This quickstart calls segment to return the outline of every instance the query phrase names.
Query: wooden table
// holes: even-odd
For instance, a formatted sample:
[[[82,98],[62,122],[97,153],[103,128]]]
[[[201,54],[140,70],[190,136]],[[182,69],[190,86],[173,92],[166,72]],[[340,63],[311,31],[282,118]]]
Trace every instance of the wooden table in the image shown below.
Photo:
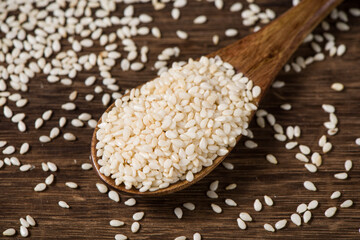
[[[65,115],[69,120],[77,117],[82,112],[90,112],[96,120],[105,109],[101,102],[101,95],[95,95],[94,101],[86,102],[83,97],[95,87],[85,87],[83,81],[92,74],[98,78],[97,83],[101,86],[101,79],[96,69],[79,73],[71,87],[48,83],[44,74],[38,74],[29,85],[29,92],[22,94],[31,101],[25,109],[17,109],[13,102],[9,104],[16,113],[24,111],[28,114],[25,121],[29,128],[28,132],[20,134],[13,123],[0,114],[0,140],[5,140],[19,149],[21,143],[27,141],[31,146],[31,151],[24,156],[15,154],[24,163],[34,164],[36,168],[28,172],[20,172],[17,167],[3,167],[0,171],[0,231],[12,226],[19,230],[19,218],[30,214],[37,220],[38,226],[30,229],[30,239],[114,239],[115,234],[122,233],[133,239],[149,239],[153,240],[172,239],[183,234],[190,239],[195,232],[200,232],[204,239],[327,239],[360,239],[360,170],[359,166],[360,148],[354,141],[360,134],[360,84],[359,80],[360,72],[359,62],[360,56],[360,19],[350,16],[349,23],[352,29],[347,32],[333,31],[338,44],[343,43],[347,45],[347,53],[342,57],[326,57],[325,61],[312,64],[299,74],[292,72],[279,74],[278,79],[286,82],[286,87],[279,89],[271,89],[260,106],[276,116],[277,122],[284,126],[299,125],[303,131],[298,141],[311,147],[312,151],[321,151],[317,144],[319,137],[327,133],[322,123],[328,120],[328,115],[320,108],[323,103],[334,104],[339,121],[339,134],[329,137],[334,149],[323,157],[323,164],[317,173],[309,173],[294,156],[298,150],[285,150],[284,143],[273,140],[273,130],[268,126],[264,129],[259,129],[254,120],[250,126],[260,147],[250,150],[243,146],[245,137],[226,160],[234,164],[235,169],[230,171],[221,166],[206,178],[188,189],[169,196],[154,198],[136,198],[138,203],[135,207],[126,207],[123,203],[129,196],[121,195],[121,203],[115,203],[96,189],[95,183],[100,181],[93,170],[81,171],[81,164],[89,161],[91,128],[75,128],[68,123],[62,132],[74,132],[79,140],[67,143],[61,136],[49,143],[41,144],[38,139],[40,135],[48,135],[50,129],[58,124],[58,119]],[[230,14],[229,10],[218,11],[211,3],[191,1],[190,6],[182,10],[181,20],[175,21],[170,18],[170,6],[155,13],[149,4],[135,5],[137,12],[149,12],[156,17],[153,25],[159,26],[164,36],[158,41],[153,36],[135,37],[137,44],[150,46],[150,67],[163,48],[179,45],[182,51],[178,61],[206,54],[235,40],[224,37],[224,29],[237,26],[241,37],[249,33],[249,29],[241,25],[240,13]],[[289,217],[300,203],[308,203],[315,198],[321,205],[313,211],[313,219],[299,228],[289,221],[286,228],[275,233],[266,232],[262,226],[267,223],[274,225],[277,220]],[[118,67],[113,69],[112,74],[123,89],[134,87],[156,76],[150,68],[137,73],[120,71]],[[50,173],[41,171],[41,162],[51,161],[57,164],[56,181],[46,191],[39,193],[32,191],[35,185],[43,181]],[[260,7],[274,9],[278,15],[290,7],[290,0],[258,0]],[[339,210],[333,218],[325,218],[324,211],[331,206],[339,206],[345,199],[353,199],[354,207]],[[72,112],[61,110],[61,104],[68,102],[68,94],[75,89],[80,93],[76,101],[78,109]],[[53,117],[39,130],[34,130],[34,121],[47,109],[54,109]],[[245,231],[238,228],[236,219],[241,211],[249,212],[254,219]],[[139,233],[131,233],[132,214],[137,211],[146,211]],[[271,196],[275,203],[273,207],[265,206],[261,212],[254,212],[253,203],[258,197],[262,202],[265,194]],[[353,159],[354,165],[347,180],[338,180],[333,177],[335,173],[344,171],[345,159]],[[180,220],[175,217],[173,210],[185,202],[196,203],[195,211],[184,210],[184,217]],[[219,179],[219,199],[208,199],[205,194],[210,183]],[[208,24],[194,26],[190,23],[197,15],[208,15]],[[318,192],[311,192],[304,189],[304,180],[311,180],[318,186]],[[190,37],[187,41],[178,39],[174,33],[178,28],[188,32]],[[335,92],[329,88],[332,82],[342,82],[345,86],[344,92]],[[272,153],[278,158],[279,164],[274,166],[265,160],[266,153]],[[115,228],[109,226],[110,219],[118,219],[126,222],[125,227]],[[308,56],[311,52],[309,46],[304,46],[294,56]],[[214,213],[209,206],[213,202],[224,208],[221,214]],[[359,7],[358,1],[347,1],[339,8]],[[215,47],[211,42],[211,35],[220,34],[221,43]],[[69,189],[63,184],[67,181],[79,183],[80,189]],[[330,199],[331,193],[337,190],[342,191],[342,198],[335,200]],[[286,102],[293,105],[292,111],[280,110],[279,105]],[[58,200],[64,200],[70,205],[71,209],[63,209],[58,206]],[[227,197],[236,201],[237,207],[226,206],[224,201]],[[230,191],[223,190],[229,183],[237,183],[237,189]],[[103,49],[97,45],[91,51],[99,52]],[[225,8],[229,8],[231,1],[226,1]],[[119,16],[124,6],[120,6]],[[108,34],[115,29],[107,29]],[[0,155],[1,160],[6,156]]]

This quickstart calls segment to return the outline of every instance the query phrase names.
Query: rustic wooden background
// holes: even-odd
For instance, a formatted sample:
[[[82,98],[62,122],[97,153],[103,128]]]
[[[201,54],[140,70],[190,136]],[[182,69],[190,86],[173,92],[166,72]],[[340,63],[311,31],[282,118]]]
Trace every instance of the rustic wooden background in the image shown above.
[[[251,151],[243,146],[244,138],[227,159],[236,166],[232,172],[220,166],[210,175],[190,188],[169,196],[153,198],[137,198],[138,204],[133,207],[126,207],[123,203],[129,196],[121,195],[121,203],[115,203],[96,190],[95,183],[100,181],[94,171],[82,171],[80,165],[89,161],[92,128],[75,128],[68,123],[65,130],[77,134],[78,140],[72,143],[66,142],[60,137],[50,143],[42,144],[37,140],[40,135],[47,135],[51,128],[58,125],[58,119],[62,116],[72,119],[82,112],[89,112],[97,119],[105,109],[101,102],[101,95],[95,95],[94,102],[86,102],[83,97],[95,87],[84,87],[83,81],[90,75],[99,76],[97,69],[79,74],[71,87],[47,83],[45,75],[39,75],[29,83],[29,91],[23,95],[31,101],[25,109],[27,116],[25,121],[30,129],[21,135],[14,125],[0,113],[0,139],[5,140],[19,148],[22,142],[28,141],[31,145],[31,152],[19,158],[22,163],[32,163],[37,167],[30,172],[20,172],[17,167],[5,167],[0,170],[0,232],[9,227],[19,228],[19,218],[30,214],[37,220],[38,226],[30,229],[30,239],[113,239],[116,233],[126,234],[130,239],[172,239],[183,234],[191,239],[194,232],[200,232],[204,239],[265,239],[269,238],[284,239],[360,239],[360,167],[360,147],[353,142],[360,135],[360,67],[360,18],[349,17],[350,32],[333,31],[338,43],[347,44],[347,53],[342,57],[326,57],[326,61],[313,64],[299,74],[292,72],[279,74],[278,79],[287,82],[283,89],[271,89],[260,106],[274,114],[282,126],[299,125],[303,131],[299,142],[309,145],[313,151],[320,151],[317,143],[320,136],[327,132],[322,125],[329,117],[321,110],[321,103],[335,104],[339,120],[340,133],[329,138],[334,146],[333,150],[323,158],[323,165],[317,173],[309,173],[294,156],[297,150],[285,150],[284,143],[273,140],[273,131],[269,127],[261,129],[252,123],[251,128],[260,147]],[[173,21],[170,16],[170,7],[155,13],[149,4],[135,5],[136,9],[142,12],[151,12],[155,17],[154,25],[160,26],[164,37],[159,41],[150,36],[135,39],[139,46],[148,45],[150,49],[150,62],[153,63],[160,51],[166,47],[179,45],[182,51],[178,60],[201,56],[228,44],[235,39],[224,38],[224,30],[229,27],[238,27],[241,36],[248,35],[249,29],[242,26],[240,14],[217,10],[211,3],[190,1],[189,6],[182,11],[181,21]],[[320,201],[320,207],[312,211],[314,217],[309,224],[298,227],[289,222],[287,228],[274,233],[266,232],[263,228],[264,222],[273,224],[283,218],[289,219],[299,203],[307,203],[314,199]],[[155,73],[148,68],[138,73],[122,72],[116,67],[112,72],[123,89],[134,87],[154,77]],[[45,179],[49,174],[42,171],[40,164],[45,161],[54,161],[60,169],[55,173],[57,181],[44,192],[37,193],[32,190],[34,186]],[[269,7],[279,15],[291,6],[291,0],[258,0],[258,4],[264,8]],[[324,216],[324,210],[331,206],[339,206],[345,199],[352,199],[355,203],[352,208],[339,210],[335,217],[328,219]],[[68,112],[60,109],[60,105],[68,101],[68,94],[74,90],[80,92],[76,102],[78,111]],[[253,211],[253,203],[256,198],[262,200],[265,193],[275,200],[274,207],[266,207],[260,212]],[[52,118],[40,130],[34,131],[34,120],[48,109],[55,110]],[[249,212],[255,221],[249,224],[245,231],[239,229],[235,220],[241,211]],[[348,180],[338,180],[333,177],[334,173],[344,171],[345,159],[353,159],[354,166]],[[135,234],[131,233],[132,214],[137,211],[146,211],[146,216],[141,222],[141,230]],[[196,203],[196,211],[184,210],[184,218],[178,221],[172,210],[186,202]],[[219,199],[209,199],[204,194],[213,180],[220,180]],[[194,17],[201,14],[208,15],[208,23],[195,26],[191,24]],[[316,193],[305,190],[302,183],[306,180],[312,180],[319,189]],[[190,39],[186,41],[177,38],[174,33],[178,28],[188,31]],[[280,160],[278,165],[269,164],[263,157],[268,153],[273,153]],[[342,82],[345,86],[344,92],[335,92],[329,88],[332,82]],[[118,219],[126,222],[125,227],[115,228],[109,226],[110,219]],[[210,209],[210,203],[218,203],[223,209],[223,213],[217,214]],[[360,7],[359,1],[347,1],[339,8]],[[216,33],[220,35],[221,41],[219,46],[212,46],[211,36]],[[342,191],[342,198],[330,201],[330,194],[336,190]],[[69,189],[63,184],[67,181],[79,183],[80,189]],[[225,206],[224,198],[232,198],[238,203],[237,207]],[[56,204],[60,199],[68,202],[72,209],[62,209]],[[292,111],[280,110],[279,105],[286,102],[292,103]],[[304,46],[295,55],[307,56],[310,52],[308,46]],[[238,189],[225,192],[224,187],[231,183],[238,183]],[[102,51],[97,44],[91,51]],[[235,1],[225,2],[226,9]],[[24,110],[13,107],[16,113]]]

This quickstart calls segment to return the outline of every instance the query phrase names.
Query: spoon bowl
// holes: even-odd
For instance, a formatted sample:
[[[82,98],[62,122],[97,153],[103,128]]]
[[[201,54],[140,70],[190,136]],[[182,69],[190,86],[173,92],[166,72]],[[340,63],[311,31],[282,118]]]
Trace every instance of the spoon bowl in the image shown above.
[[[237,72],[241,72],[261,88],[261,94],[254,101],[257,106],[276,76],[285,64],[307,36],[336,6],[340,4],[343,0],[304,0],[299,4],[292,8],[258,32],[249,35],[219,50],[206,56],[211,57],[220,56],[223,61],[231,64]],[[211,166],[205,167],[199,172],[195,174],[193,181],[181,180],[168,186],[169,187],[153,191],[149,191],[141,192],[134,188],[128,189],[122,184],[116,185],[114,179],[106,176],[101,173],[96,154],[96,146],[97,142],[96,133],[101,122],[101,117],[92,135],[91,150],[91,155],[93,164],[96,172],[103,181],[112,188],[122,192],[145,196],[156,196],[168,194],[184,189],[195,183],[203,178],[216,168],[227,156],[234,147],[228,147],[228,153],[224,156],[220,156],[216,158]],[[115,105],[114,102],[105,112],[109,112]],[[242,135],[239,135],[236,140],[239,141]],[[250,118],[251,119],[255,112],[253,111]]]

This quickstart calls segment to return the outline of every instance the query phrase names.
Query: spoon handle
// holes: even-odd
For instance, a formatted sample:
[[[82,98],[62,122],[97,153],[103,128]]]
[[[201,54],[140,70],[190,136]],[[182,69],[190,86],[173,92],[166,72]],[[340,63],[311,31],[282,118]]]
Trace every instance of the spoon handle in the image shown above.
[[[234,66],[237,70],[242,72],[248,77],[254,81],[254,83],[262,88],[262,93],[264,93],[276,76],[305,38],[336,6],[340,4],[343,0],[303,0],[303,1],[283,14],[274,21],[256,33],[249,35],[234,43],[211,54],[209,56],[219,55],[223,60],[228,62]],[[261,99],[262,95],[258,98]]]

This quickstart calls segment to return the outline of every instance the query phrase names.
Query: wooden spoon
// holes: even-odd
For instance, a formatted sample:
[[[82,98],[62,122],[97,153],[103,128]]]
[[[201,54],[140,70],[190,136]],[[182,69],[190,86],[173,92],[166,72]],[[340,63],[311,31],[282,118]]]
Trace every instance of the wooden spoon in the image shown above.
[[[261,87],[261,95],[256,100],[257,105],[276,76],[305,38],[334,8],[342,2],[342,0],[304,0],[299,4],[292,8],[258,32],[249,35],[217,51],[207,55],[209,57],[220,56],[224,62],[228,62],[233,65],[236,70],[243,73],[257,85]],[[102,180],[114,189],[133,194],[148,196],[154,196],[172,193],[183,189],[195,183],[204,177],[217,167],[225,158],[226,156],[217,157],[211,166],[204,168],[194,176],[194,180],[190,182],[183,180],[170,185],[166,188],[152,192],[148,191],[144,192],[139,192],[136,188],[126,189],[123,184],[116,186],[114,180],[101,174],[99,170],[100,168],[96,154],[96,143],[97,145],[96,133],[99,127],[96,127],[92,138],[91,149],[92,160],[97,173]],[[105,112],[109,112],[114,106],[113,103]],[[98,124],[102,123],[100,118]],[[229,153],[232,149],[233,148],[229,148]],[[238,142],[241,135],[237,139]]]

